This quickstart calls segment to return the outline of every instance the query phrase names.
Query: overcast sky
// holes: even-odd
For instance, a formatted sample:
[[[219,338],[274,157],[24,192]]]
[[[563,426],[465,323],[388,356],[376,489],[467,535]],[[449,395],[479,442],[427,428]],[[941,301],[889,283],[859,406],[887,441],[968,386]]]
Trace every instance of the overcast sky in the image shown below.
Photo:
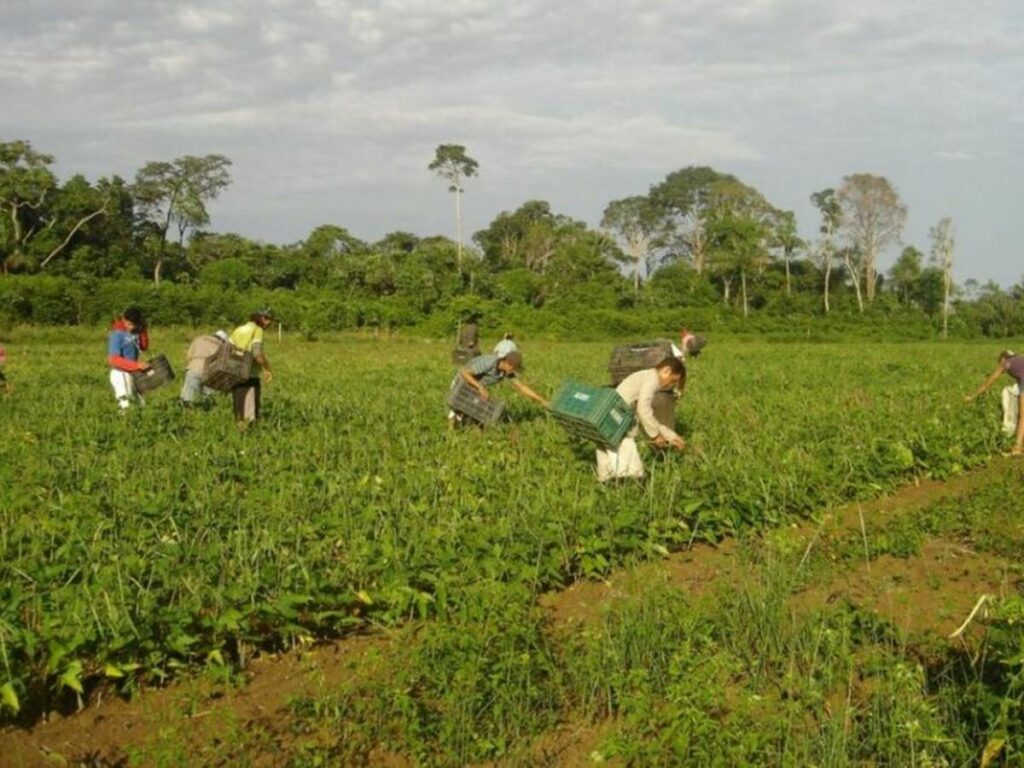
[[[1024,2],[1020,0],[681,0],[453,0],[162,2],[115,0],[0,0],[0,140],[29,139],[36,149],[55,155],[61,179],[79,171],[92,179],[116,173],[129,180],[144,162],[220,152],[233,159],[233,184],[211,208],[212,228],[280,244],[301,240],[318,224],[335,223],[368,240],[398,228],[421,234],[454,234],[453,205],[444,182],[426,170],[438,143],[460,143],[480,164],[480,177],[469,180],[464,201],[468,233],[529,199],[548,199],[555,210],[596,224],[609,200],[643,193],[673,170],[700,163],[737,175],[779,207],[796,210],[802,233],[814,235],[818,219],[807,197],[857,171],[888,176],[910,209],[905,241],[928,251],[927,229],[946,214],[956,222],[958,277],[1014,283],[1024,275],[1020,238],[1024,216]]]

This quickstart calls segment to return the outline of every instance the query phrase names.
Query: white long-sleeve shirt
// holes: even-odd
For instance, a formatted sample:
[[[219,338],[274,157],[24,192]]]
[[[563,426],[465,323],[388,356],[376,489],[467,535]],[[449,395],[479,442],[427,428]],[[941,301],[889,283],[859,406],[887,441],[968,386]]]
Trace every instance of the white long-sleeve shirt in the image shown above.
[[[657,370],[652,368],[635,372],[622,381],[615,389],[628,405],[634,408],[641,426],[646,434],[652,439],[660,436],[669,441],[677,439],[678,435],[670,428],[657,421],[653,412],[652,401],[655,395],[661,388],[659,384]]]

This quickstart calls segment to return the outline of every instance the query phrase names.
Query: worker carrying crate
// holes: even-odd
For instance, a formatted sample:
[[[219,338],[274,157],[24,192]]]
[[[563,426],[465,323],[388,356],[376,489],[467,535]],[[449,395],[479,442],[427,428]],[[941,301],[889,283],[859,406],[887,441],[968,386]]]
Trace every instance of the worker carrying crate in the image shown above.
[[[681,450],[685,449],[685,441],[675,430],[673,409],[673,423],[667,425],[655,414],[655,400],[661,394],[684,390],[686,381],[686,367],[680,359],[674,356],[667,356],[654,366],[630,374],[616,387],[615,392],[632,412],[635,421],[616,446],[610,443],[598,447],[596,453],[597,474],[600,482],[621,478],[641,478],[646,475],[635,438],[643,431],[655,447]]]
[[[548,407],[548,401],[518,378],[523,368],[522,354],[518,350],[509,352],[501,357],[491,354],[478,356],[460,369],[453,380],[448,398],[449,410],[448,418],[450,426],[454,427],[463,423],[467,417],[481,424],[492,423],[475,418],[472,413],[467,413],[465,391],[461,384],[468,386],[482,402],[487,402],[492,397],[489,388],[507,380],[518,393]]]

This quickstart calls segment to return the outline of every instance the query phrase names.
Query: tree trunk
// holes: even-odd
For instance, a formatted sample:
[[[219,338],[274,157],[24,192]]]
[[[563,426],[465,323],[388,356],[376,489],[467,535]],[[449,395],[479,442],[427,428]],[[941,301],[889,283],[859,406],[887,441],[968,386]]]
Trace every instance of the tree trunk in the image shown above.
[[[634,286],[635,294],[639,296],[640,284],[640,258],[638,255],[634,260]]]
[[[827,316],[830,310],[829,297],[831,266],[831,255],[829,255],[826,260],[825,269],[823,298],[824,312]]]
[[[80,219],[62,243],[55,247],[40,264],[40,269],[42,269],[68,245],[73,237],[79,230],[83,226],[89,221],[99,215],[106,213],[107,201],[105,201],[103,205],[97,210],[87,215]]]
[[[944,290],[943,313],[943,324],[942,335],[943,339],[948,338],[948,319],[950,306],[949,303],[951,278],[947,271],[944,275]]]
[[[461,275],[462,269],[462,223],[461,200],[461,188],[457,184],[455,188],[456,216],[457,248],[457,266]]]
[[[787,297],[791,297],[791,278],[789,258],[788,254],[785,254],[784,259],[785,266],[786,284],[786,293]]]
[[[747,287],[745,270],[741,270],[742,303],[744,318],[748,317],[748,306]]]

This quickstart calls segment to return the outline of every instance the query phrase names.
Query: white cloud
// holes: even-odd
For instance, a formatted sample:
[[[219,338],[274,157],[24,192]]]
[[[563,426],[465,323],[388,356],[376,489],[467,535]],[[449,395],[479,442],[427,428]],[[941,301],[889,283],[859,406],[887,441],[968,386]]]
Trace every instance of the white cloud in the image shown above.
[[[832,185],[844,174],[871,167],[892,176],[908,194],[917,186],[923,209],[934,190],[963,188],[955,174],[971,169],[973,188],[1008,206],[1012,197],[995,192],[1020,165],[1024,91],[1024,10],[1016,0],[987,0],[977,3],[871,0],[846,5],[809,0],[684,0],[673,4],[657,0],[518,0],[315,0],[209,0],[203,3],[38,0],[5,17],[0,36],[0,137],[27,137],[70,169],[129,174],[149,160],[217,150],[235,158],[236,183],[224,201],[244,223],[246,200],[257,200],[280,184],[341,206],[356,182],[394,190],[381,198],[395,204],[421,183],[427,156],[439,142],[459,140],[481,160],[492,205],[509,209],[522,201],[499,197],[522,192],[555,200],[586,199],[595,218],[603,201],[642,190],[682,164],[708,163],[752,177],[795,207],[812,191],[792,185]],[[993,221],[958,221],[961,241],[1020,217],[1000,202],[963,215],[991,216]],[[398,212],[385,205],[360,209],[370,227],[416,227],[396,217],[417,215],[422,206],[410,204]],[[298,239],[306,220],[275,221],[285,239]],[[574,189],[587,173],[591,183],[608,188]],[[265,218],[254,212],[252,227],[266,227]]]

